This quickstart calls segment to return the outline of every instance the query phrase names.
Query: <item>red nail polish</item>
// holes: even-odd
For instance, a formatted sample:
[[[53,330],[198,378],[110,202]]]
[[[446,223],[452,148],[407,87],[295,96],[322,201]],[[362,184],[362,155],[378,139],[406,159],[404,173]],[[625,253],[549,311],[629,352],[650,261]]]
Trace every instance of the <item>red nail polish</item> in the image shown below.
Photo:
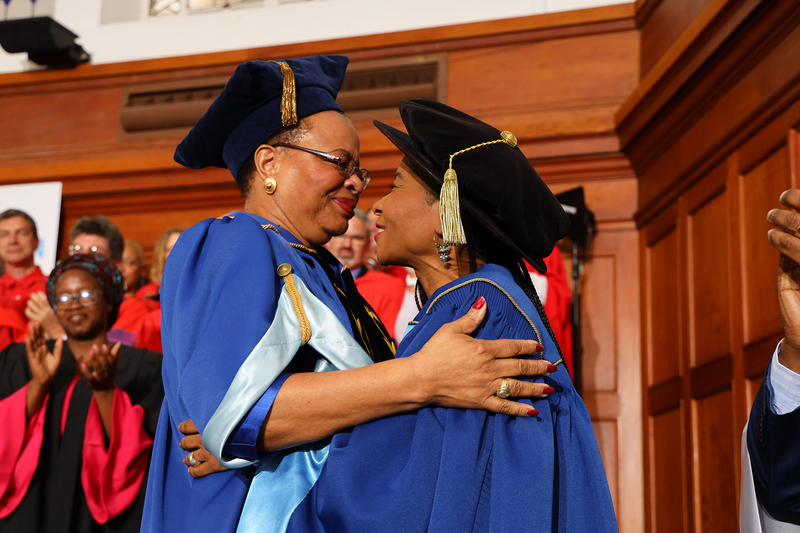
[[[543,345],[537,343],[537,346],[534,353],[537,353],[542,351],[543,349]]]
[[[534,416],[539,414],[539,411],[535,409],[528,409],[527,411],[527,415]]]
[[[553,373],[557,371],[557,366],[552,364],[548,364],[546,368],[546,372],[549,373]]]
[[[485,304],[485,300],[483,297],[479,297],[475,302],[472,307],[477,310],[482,308]]]
[[[555,390],[553,387],[547,386],[543,388],[542,392],[546,394],[551,394],[555,392]]]

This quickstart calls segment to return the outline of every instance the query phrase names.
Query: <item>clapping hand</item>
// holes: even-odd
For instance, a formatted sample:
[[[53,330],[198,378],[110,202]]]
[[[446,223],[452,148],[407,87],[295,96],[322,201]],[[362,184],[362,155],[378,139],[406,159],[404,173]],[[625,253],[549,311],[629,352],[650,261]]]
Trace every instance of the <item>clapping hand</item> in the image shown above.
[[[57,371],[61,361],[64,340],[58,339],[55,344],[52,352],[50,352],[47,346],[44,331],[44,327],[39,323],[32,323],[29,327],[29,334],[26,343],[26,351],[28,360],[32,375],[32,380],[35,384],[44,389],[48,389],[51,382]]]
[[[114,380],[116,373],[120,343],[118,342],[110,348],[105,344],[100,347],[93,345],[88,355],[84,360],[79,362],[79,368],[80,372],[86,379],[90,387],[95,391],[105,391],[113,389],[115,385]]]

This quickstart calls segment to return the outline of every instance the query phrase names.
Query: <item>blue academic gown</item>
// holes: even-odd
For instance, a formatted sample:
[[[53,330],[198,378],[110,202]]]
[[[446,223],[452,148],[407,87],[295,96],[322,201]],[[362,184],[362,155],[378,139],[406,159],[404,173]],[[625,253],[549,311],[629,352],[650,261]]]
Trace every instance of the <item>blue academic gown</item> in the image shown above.
[[[288,372],[312,370],[316,368],[288,368],[299,363],[291,358],[306,342],[300,340],[301,330],[285,280],[276,274],[279,265],[290,264],[294,283],[310,317],[315,339],[324,330],[338,333],[342,355],[318,360],[316,371],[367,365],[371,360],[354,340],[348,315],[337,295],[337,289],[313,254],[326,252],[306,249],[289,233],[252,214],[236,213],[232,216],[206,220],[185,231],[171,252],[161,286],[164,399],[155,438],[142,525],[142,532],[235,532],[254,468],[246,466],[258,460],[256,445],[261,424]],[[186,454],[178,445],[183,436],[177,429],[179,423],[191,418],[203,436],[205,447],[234,469],[197,479],[191,477],[182,461]],[[332,274],[341,282],[341,272]]]
[[[597,443],[585,405],[575,391],[565,367],[561,364],[556,373],[536,380],[553,386],[557,392],[532,404],[541,414],[531,418],[513,417],[480,411],[433,407],[375,421],[333,436],[322,472],[313,487],[285,519],[274,515],[268,499],[271,473],[259,471],[250,490],[240,526],[241,532],[424,532],[503,531],[592,533],[617,532],[615,515]],[[454,281],[435,292],[417,317],[418,322],[403,339],[396,357],[412,355],[444,324],[464,315],[480,295],[487,299],[487,316],[475,335],[485,339],[509,338],[536,339],[545,346],[541,356],[554,363],[559,355],[534,307],[506,269],[488,264],[473,274]]]

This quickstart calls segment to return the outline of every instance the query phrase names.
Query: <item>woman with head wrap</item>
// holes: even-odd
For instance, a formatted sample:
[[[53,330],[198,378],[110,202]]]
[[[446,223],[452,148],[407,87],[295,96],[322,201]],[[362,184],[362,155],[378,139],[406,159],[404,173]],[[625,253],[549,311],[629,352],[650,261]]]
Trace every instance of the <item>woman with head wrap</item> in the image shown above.
[[[124,293],[124,281],[118,269],[102,255],[79,254],[58,263],[48,278],[46,294],[50,305],[66,333],[66,339],[46,342],[41,324],[32,325],[27,343],[12,345],[0,353],[0,448],[4,460],[0,468],[0,532],[66,532],[139,531],[141,519],[145,477],[163,391],[160,378],[161,355],[108,342],[107,331],[116,318]]]

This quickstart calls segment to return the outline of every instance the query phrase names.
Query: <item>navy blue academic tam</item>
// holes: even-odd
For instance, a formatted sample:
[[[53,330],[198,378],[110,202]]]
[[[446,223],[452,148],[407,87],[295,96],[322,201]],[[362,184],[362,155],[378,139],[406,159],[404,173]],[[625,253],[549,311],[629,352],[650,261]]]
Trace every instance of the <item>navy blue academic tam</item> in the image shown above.
[[[181,165],[195,169],[213,166],[230,169],[235,179],[244,162],[261,144],[285,125],[281,109],[287,75],[294,78],[294,93],[296,97],[296,118],[300,119],[327,110],[341,110],[335,100],[343,81],[349,59],[344,56],[312,56],[296,59],[269,61],[250,61],[239,65],[221,93],[176,149],[174,159]],[[292,70],[289,74],[280,63],[287,65]]]

